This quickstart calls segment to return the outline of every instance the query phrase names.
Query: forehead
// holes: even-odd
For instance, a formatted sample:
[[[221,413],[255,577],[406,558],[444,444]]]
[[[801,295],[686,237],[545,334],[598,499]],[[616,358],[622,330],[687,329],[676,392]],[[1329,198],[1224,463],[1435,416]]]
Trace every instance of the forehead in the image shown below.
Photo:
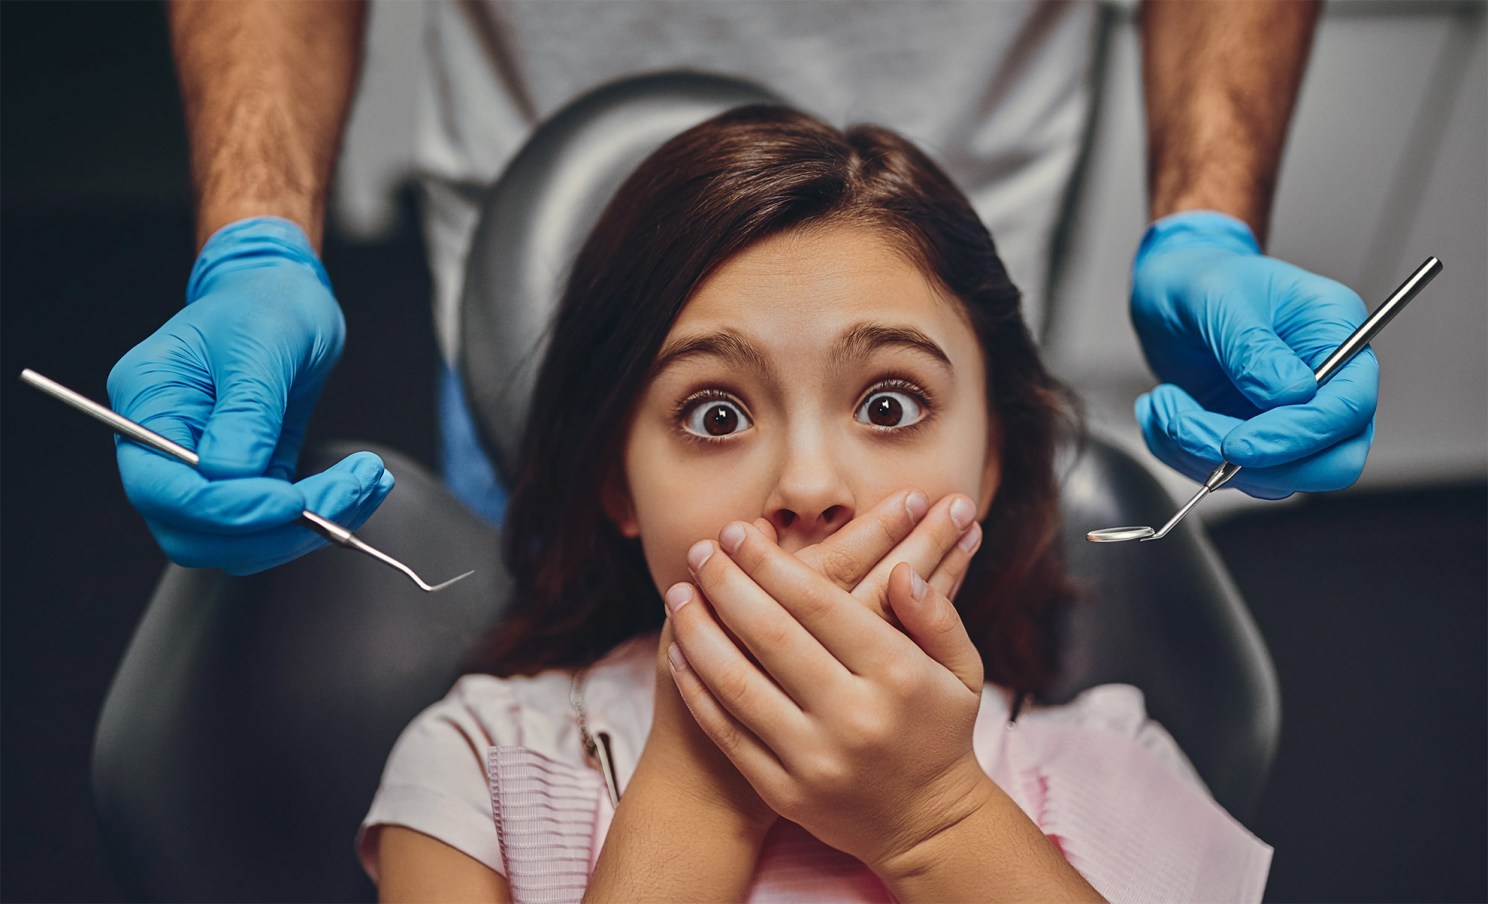
[[[787,232],[760,241],[726,261],[696,291],[674,323],[669,338],[727,330],[747,334],[768,348],[784,354],[809,354],[832,342],[847,325],[868,322],[916,327],[942,346],[977,347],[960,301],[949,295],[889,239],[866,227],[835,226]]]

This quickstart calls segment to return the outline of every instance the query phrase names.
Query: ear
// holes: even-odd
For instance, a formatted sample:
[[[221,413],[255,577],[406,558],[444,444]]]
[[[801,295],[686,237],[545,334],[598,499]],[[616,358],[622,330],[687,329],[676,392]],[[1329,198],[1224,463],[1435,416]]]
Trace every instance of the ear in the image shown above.
[[[989,422],[986,458],[981,482],[980,497],[978,501],[978,521],[985,519],[989,512],[992,503],[1000,486],[1002,470],[1001,465],[1003,454],[1003,435],[1000,419],[994,418]]]
[[[606,514],[624,537],[634,538],[639,537],[640,531],[626,482],[617,469],[612,469],[603,483],[601,491],[601,503]]]

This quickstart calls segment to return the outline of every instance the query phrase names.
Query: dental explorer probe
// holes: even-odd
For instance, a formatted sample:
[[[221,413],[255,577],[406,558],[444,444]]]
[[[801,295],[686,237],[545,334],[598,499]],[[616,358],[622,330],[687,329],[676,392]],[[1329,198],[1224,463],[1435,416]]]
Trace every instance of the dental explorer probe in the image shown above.
[[[1396,314],[1400,312],[1443,268],[1439,259],[1432,256],[1416,269],[1363,324],[1354,331],[1314,372],[1315,381],[1320,387],[1370,342]],[[1087,540],[1099,543],[1156,540],[1164,537],[1206,496],[1224,485],[1240,472],[1242,467],[1225,461],[1221,463],[1208,477],[1195,495],[1157,532],[1147,526],[1133,526],[1101,529],[1087,533]]]
[[[199,465],[199,456],[194,452],[158,434],[94,401],[30,369],[24,369],[20,375],[22,380],[106,424],[129,439],[167,454],[195,468]],[[306,510],[301,512],[300,522],[333,543],[361,552],[402,572],[426,592],[437,592],[473,574],[473,570],[438,584],[430,585],[420,578],[410,567],[355,537],[352,532],[313,512]]]

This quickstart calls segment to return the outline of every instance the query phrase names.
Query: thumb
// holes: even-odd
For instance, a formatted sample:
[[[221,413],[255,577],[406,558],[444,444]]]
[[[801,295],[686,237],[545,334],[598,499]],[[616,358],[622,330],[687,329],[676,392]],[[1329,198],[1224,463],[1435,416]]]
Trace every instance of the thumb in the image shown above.
[[[1282,405],[1308,402],[1316,392],[1317,386],[1312,370],[1261,315],[1248,304],[1224,305],[1219,336],[1210,335],[1209,340],[1220,365],[1236,388],[1257,408],[1265,410]]]
[[[951,601],[916,573],[908,563],[901,562],[891,571],[888,584],[888,597],[891,608],[906,633],[926,654],[949,670],[973,693],[980,694],[983,682],[983,667],[980,655],[971,640],[959,615]]]
[[[395,482],[378,455],[364,451],[350,455],[328,469],[300,480],[294,486],[304,494],[306,508],[350,530],[356,530],[371,516],[391,491]]]
[[[779,540],[778,535],[771,522],[767,518],[761,517],[753,521],[754,526],[772,542],[778,544]]]
[[[205,425],[197,450],[201,459],[198,470],[211,479],[259,476],[266,472],[279,441],[286,406],[287,388],[268,375],[235,370],[224,374],[214,408]]]

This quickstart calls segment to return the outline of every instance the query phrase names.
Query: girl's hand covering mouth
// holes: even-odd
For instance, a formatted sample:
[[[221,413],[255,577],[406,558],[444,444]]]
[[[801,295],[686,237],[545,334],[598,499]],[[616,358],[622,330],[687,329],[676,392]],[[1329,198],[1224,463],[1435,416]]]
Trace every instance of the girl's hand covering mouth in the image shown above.
[[[929,585],[942,595],[952,595],[963,578],[980,537],[980,527],[974,523],[964,531],[955,518],[975,510],[964,496],[953,514],[951,496],[931,506],[924,493],[912,489],[893,494],[821,543],[798,551],[794,557],[852,595],[868,609],[896,625],[900,624],[889,603],[890,574],[896,562],[907,561],[920,573],[931,573]],[[653,727],[646,746],[654,754],[667,747],[669,782],[698,796],[702,805],[725,805],[742,816],[748,825],[767,829],[776,816],[687,713],[670,674],[669,648],[673,647],[674,627],[669,621],[662,633],[658,654],[658,677]],[[754,524],[770,542],[773,554],[792,556],[774,544],[775,534],[767,519],[760,518]],[[681,584],[668,591],[668,607],[681,596],[697,594],[692,585]]]
[[[666,594],[677,645],[667,658],[676,685],[697,723],[775,812],[801,825],[820,840],[884,872],[914,848],[969,815],[987,798],[989,782],[972,752],[972,733],[984,678],[980,659],[946,591],[919,576],[919,569],[889,556],[870,566],[870,577],[882,567],[888,575],[881,588],[887,611],[903,629],[890,624],[845,587],[844,570],[831,580],[805,560],[781,550],[760,527],[736,522],[722,530],[719,543],[700,541],[688,553],[696,585],[679,584]],[[952,534],[945,559],[971,558]],[[828,561],[852,554],[852,541],[828,551]],[[937,507],[947,523],[958,498],[950,497]],[[960,581],[954,565],[938,579],[941,586]],[[866,530],[853,538],[871,548]]]
[[[802,549],[793,554],[885,619],[894,623],[895,619],[887,597],[890,573],[899,562],[907,563],[943,595],[954,599],[982,537],[974,505],[968,497],[953,493],[931,505],[924,492],[910,490],[893,493],[822,542]],[[759,517],[752,524],[773,543],[779,538],[769,520]],[[777,554],[788,554],[776,547]]]

